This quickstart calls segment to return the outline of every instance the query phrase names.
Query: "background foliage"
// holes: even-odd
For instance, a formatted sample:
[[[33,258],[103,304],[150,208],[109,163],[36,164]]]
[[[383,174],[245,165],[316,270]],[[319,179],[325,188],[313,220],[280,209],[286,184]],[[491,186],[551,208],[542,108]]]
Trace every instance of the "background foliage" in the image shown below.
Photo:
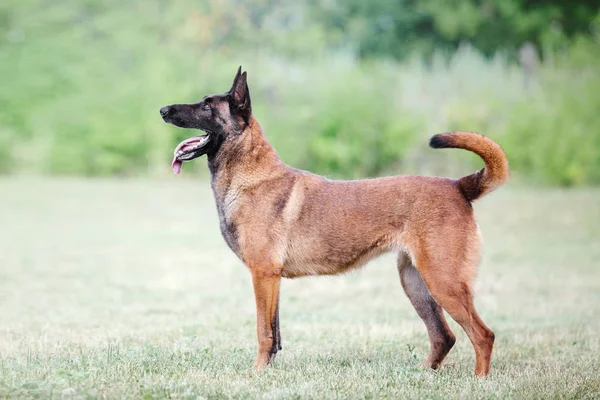
[[[477,130],[494,138],[506,148],[514,172],[536,182],[565,185],[600,184],[600,21],[597,2],[462,0],[451,7],[442,1],[337,1],[215,0],[166,2],[154,0],[121,2],[114,0],[59,1],[51,0],[4,0],[0,6],[0,172],[13,174],[168,175],[172,147],[192,133],[163,125],[157,108],[168,103],[195,101],[204,94],[226,90],[239,63],[249,71],[255,114],[284,160],[297,166],[336,177],[356,177],[405,172],[461,174],[479,162],[468,154],[435,152],[426,148],[427,138],[436,132],[456,129]],[[527,66],[519,63],[518,49],[527,41],[534,45],[538,55]],[[203,162],[186,164],[186,170],[204,171]]]
[[[332,0],[325,2],[324,13],[320,6],[323,2],[313,1],[315,17],[332,31],[338,31],[337,40],[341,43],[348,42],[356,47],[361,56],[392,56],[401,60],[415,51],[429,55],[437,49],[453,52],[464,42],[470,43],[487,56],[492,56],[498,51],[509,50],[514,52],[524,43],[528,41],[548,51],[566,43],[564,39],[569,39],[581,34],[589,34],[591,25],[600,8],[600,3],[583,0],[568,1],[556,0],[459,0],[455,1],[433,0],[405,0],[395,1],[381,0],[367,1],[355,0],[339,1]]]

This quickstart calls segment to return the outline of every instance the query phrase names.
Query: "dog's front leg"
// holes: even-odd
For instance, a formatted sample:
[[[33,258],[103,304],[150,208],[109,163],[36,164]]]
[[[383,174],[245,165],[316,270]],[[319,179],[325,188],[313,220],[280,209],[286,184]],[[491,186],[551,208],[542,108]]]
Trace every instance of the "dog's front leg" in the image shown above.
[[[281,347],[279,329],[278,307],[280,282],[282,268],[277,266],[256,266],[251,268],[257,311],[257,324],[258,352],[254,367],[261,370],[274,359],[277,352]]]

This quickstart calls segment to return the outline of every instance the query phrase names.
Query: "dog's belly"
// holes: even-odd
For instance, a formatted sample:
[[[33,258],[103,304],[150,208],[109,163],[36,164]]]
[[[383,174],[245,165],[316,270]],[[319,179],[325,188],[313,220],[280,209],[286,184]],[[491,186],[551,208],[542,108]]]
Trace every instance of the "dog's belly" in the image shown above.
[[[369,241],[361,241],[350,238],[341,242],[327,243],[326,239],[313,239],[298,237],[290,243],[285,261],[282,276],[292,278],[310,275],[333,275],[342,273],[362,266],[372,259],[394,249],[390,235]]]

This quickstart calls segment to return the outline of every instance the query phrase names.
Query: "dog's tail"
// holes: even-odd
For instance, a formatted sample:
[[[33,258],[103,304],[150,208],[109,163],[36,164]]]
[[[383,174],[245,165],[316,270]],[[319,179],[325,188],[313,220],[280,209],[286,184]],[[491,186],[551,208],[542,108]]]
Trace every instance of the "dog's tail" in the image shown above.
[[[492,140],[482,135],[473,132],[463,131],[447,133],[434,135],[430,140],[429,145],[433,148],[460,148],[474,152],[482,158],[485,164],[484,168],[473,174],[460,178],[457,182],[460,189],[467,200],[471,202],[496,189],[506,182],[509,177],[509,170],[508,161],[504,152],[500,146]]]

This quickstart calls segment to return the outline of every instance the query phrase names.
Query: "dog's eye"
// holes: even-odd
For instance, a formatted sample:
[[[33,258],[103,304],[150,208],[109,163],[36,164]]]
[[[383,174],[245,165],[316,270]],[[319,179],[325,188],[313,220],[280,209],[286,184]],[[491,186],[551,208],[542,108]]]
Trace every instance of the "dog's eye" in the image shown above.
[[[202,106],[202,109],[205,110],[210,110],[211,107],[210,106],[208,103],[204,103]]]

